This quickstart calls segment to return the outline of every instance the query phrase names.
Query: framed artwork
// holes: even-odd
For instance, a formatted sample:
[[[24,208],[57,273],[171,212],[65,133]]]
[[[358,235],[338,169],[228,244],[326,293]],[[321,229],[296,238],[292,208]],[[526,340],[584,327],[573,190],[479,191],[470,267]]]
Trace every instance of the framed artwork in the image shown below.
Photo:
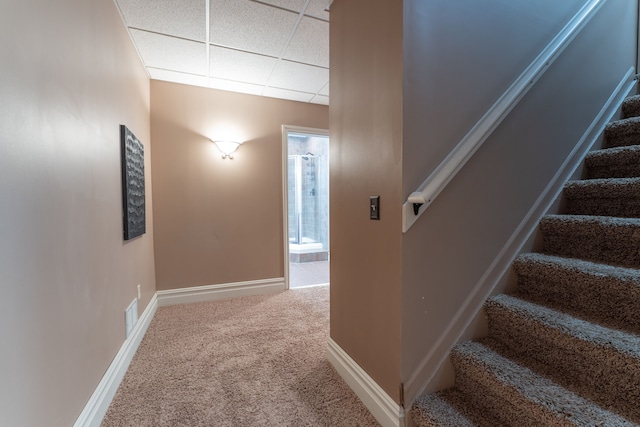
[[[146,233],[145,190],[144,157],[144,146],[126,126],[120,125],[121,147],[122,192],[123,198],[123,214],[124,240],[129,240]]]

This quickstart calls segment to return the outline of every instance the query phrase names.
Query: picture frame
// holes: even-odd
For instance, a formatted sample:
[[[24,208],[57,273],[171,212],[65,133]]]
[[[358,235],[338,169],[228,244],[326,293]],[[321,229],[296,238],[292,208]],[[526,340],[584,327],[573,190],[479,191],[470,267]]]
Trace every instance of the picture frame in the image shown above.
[[[142,235],[146,232],[145,186],[144,159],[144,146],[125,125],[120,125],[121,155],[122,189],[123,213],[123,228],[124,240],[129,240]]]

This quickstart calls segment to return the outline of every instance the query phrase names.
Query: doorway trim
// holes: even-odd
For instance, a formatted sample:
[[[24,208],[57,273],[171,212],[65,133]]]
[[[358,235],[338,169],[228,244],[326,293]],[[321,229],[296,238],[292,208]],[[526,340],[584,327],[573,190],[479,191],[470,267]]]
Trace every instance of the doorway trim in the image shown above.
[[[313,128],[288,125],[282,125],[282,190],[283,208],[282,212],[283,222],[283,237],[284,259],[284,271],[285,289],[290,290],[289,263],[289,247],[288,224],[288,137],[288,133],[300,133],[321,136],[330,137],[329,130],[325,129]]]

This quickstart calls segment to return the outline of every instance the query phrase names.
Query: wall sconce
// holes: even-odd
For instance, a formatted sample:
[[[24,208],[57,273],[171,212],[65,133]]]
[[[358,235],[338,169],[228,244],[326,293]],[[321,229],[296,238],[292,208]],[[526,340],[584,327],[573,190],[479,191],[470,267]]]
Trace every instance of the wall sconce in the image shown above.
[[[218,149],[222,152],[222,159],[227,159],[225,158],[233,159],[233,154],[242,142],[239,142],[227,140],[222,140],[220,141],[213,141],[216,145]]]

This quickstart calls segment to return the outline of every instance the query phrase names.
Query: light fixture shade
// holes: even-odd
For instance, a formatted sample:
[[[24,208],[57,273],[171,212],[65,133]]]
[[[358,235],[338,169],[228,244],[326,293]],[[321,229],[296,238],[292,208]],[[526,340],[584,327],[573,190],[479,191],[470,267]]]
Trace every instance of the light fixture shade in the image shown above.
[[[213,141],[216,145],[219,150],[223,153],[223,159],[228,158],[232,159],[234,155],[232,155],[241,143],[241,142],[232,141],[228,140],[223,140],[219,141]]]

